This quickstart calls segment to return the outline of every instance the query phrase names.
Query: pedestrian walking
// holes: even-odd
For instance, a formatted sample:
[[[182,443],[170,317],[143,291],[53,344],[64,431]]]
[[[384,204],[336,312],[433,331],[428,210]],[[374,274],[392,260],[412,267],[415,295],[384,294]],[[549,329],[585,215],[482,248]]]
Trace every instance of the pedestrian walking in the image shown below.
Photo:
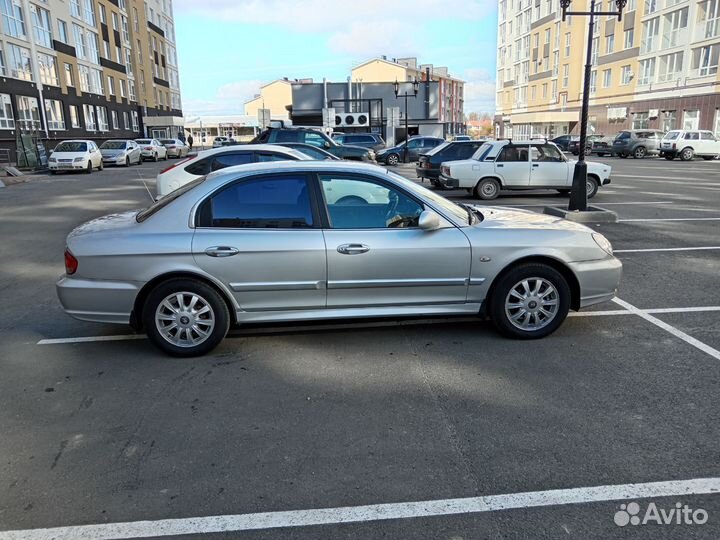
[[[192,135],[189,135],[187,138],[187,142],[189,146],[190,151],[192,151],[193,147],[193,139]]]

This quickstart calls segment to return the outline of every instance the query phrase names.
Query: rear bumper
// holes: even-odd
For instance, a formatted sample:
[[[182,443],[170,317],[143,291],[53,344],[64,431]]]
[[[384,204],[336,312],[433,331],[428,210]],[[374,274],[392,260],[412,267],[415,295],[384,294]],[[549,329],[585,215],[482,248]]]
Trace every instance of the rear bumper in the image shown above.
[[[604,259],[571,263],[568,263],[578,280],[581,294],[580,309],[596,304],[611,300],[617,293],[622,273],[622,263],[612,255]]]
[[[426,178],[432,180],[438,180],[441,172],[437,169],[428,169],[420,167],[416,167],[416,173],[419,178]]]
[[[611,178],[609,177],[602,181],[602,185],[607,185],[611,183]]]
[[[440,174],[438,178],[439,183],[446,187],[452,188],[459,187],[460,184],[458,179],[448,177],[443,174]]]
[[[63,276],[56,282],[56,291],[63,309],[67,314],[77,319],[85,321],[124,324],[129,324],[135,300],[142,285],[141,283],[77,279],[69,276]]]

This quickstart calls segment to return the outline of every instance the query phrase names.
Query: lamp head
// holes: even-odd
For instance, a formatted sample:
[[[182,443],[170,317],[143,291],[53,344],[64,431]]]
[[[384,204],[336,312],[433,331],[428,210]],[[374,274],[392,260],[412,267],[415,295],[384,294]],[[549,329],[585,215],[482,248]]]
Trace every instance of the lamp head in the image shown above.
[[[399,83],[396,78],[396,80],[394,83],[394,92],[396,96],[396,99],[399,94]]]
[[[566,19],[566,12],[568,8],[569,8],[572,1],[573,0],[560,0],[560,6],[562,10],[562,21],[564,22]]]

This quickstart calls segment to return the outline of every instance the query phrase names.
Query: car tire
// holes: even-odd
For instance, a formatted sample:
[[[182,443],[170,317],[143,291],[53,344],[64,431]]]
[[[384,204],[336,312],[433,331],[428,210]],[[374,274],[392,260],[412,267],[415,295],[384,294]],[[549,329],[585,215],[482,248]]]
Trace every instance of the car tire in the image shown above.
[[[88,160],[87,166],[85,170],[86,175],[87,174],[91,174],[93,172],[92,161],[90,160]]]
[[[599,180],[592,176],[588,176],[586,182],[586,192],[587,200],[595,196],[599,188]]]
[[[154,162],[158,162],[159,160],[158,155],[156,152],[153,156],[153,160]]]
[[[628,156],[626,154],[622,153],[618,153],[617,156],[623,159],[624,159]]]
[[[398,154],[393,153],[389,155],[388,155],[386,159],[386,164],[392,166],[397,166],[400,162],[400,158]]]
[[[633,158],[636,159],[640,159],[644,158],[647,154],[646,148],[642,146],[638,146],[633,152]]]
[[[517,339],[536,339],[544,337],[554,332],[566,318],[570,308],[571,292],[570,287],[562,274],[550,266],[540,263],[526,263],[513,268],[501,275],[493,286],[489,301],[489,315],[496,329],[504,336]]]
[[[702,159],[706,161],[709,161],[715,159],[715,157],[713,156],[702,156]]]
[[[681,151],[680,155],[680,159],[683,161],[689,161],[693,160],[694,156],[694,152],[692,148],[688,147],[686,147]]]
[[[182,278],[176,278],[161,283],[152,290],[145,301],[142,311],[143,326],[151,342],[162,351],[172,356],[181,357],[201,356],[213,350],[226,336],[230,323],[230,314],[226,302],[214,288],[198,280]],[[181,327],[174,334],[172,325]],[[191,303],[195,306],[201,306],[199,310],[190,307]],[[177,298],[182,299],[182,307]],[[193,297],[197,297],[196,301],[192,303]],[[197,329],[207,334],[198,333]]]
[[[102,171],[104,169],[104,165],[102,161],[100,161],[100,163],[98,167],[98,171]]]
[[[129,168],[131,164],[131,161],[129,156],[127,156],[125,162],[125,167],[127,167]]]
[[[486,178],[480,180],[475,187],[474,194],[476,198],[483,200],[493,200],[497,198],[500,192],[500,184],[495,178]]]
[[[676,155],[666,154],[664,156],[666,160],[670,160],[670,161],[674,160],[675,156]]]

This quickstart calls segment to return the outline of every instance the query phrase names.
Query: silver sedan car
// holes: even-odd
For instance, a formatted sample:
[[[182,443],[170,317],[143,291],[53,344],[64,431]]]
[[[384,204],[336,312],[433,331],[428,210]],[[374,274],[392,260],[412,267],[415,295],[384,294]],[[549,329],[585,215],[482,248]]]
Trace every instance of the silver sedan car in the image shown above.
[[[232,324],[340,318],[474,314],[491,319],[502,335],[524,339],[545,337],[559,327],[571,309],[576,310],[614,298],[622,272],[608,239],[581,224],[522,210],[457,204],[378,166],[340,161],[297,161],[256,163],[226,168],[194,180],[144,210],[106,216],[82,225],[68,235],[65,255],[66,273],[57,283],[57,292],[66,313],[81,320],[128,324],[145,331],[153,343],[172,356],[192,356],[207,353],[219,344]]]

